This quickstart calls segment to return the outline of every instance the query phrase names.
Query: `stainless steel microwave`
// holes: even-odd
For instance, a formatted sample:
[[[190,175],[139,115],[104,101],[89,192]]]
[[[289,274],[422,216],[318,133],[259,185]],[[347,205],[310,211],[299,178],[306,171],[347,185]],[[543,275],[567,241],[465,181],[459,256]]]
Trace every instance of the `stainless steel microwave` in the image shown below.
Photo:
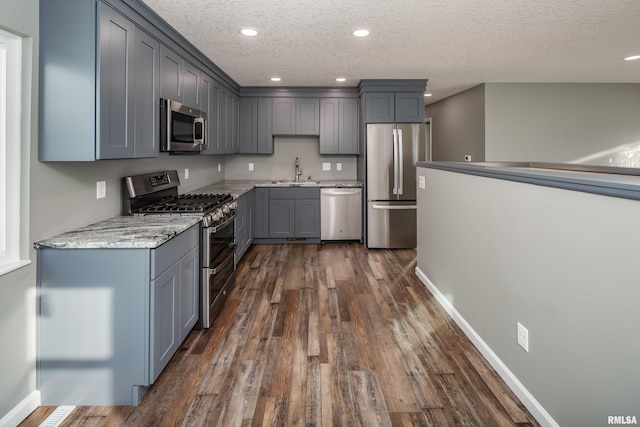
[[[198,152],[207,148],[206,141],[206,113],[173,100],[165,99],[160,98],[160,151],[169,152]]]

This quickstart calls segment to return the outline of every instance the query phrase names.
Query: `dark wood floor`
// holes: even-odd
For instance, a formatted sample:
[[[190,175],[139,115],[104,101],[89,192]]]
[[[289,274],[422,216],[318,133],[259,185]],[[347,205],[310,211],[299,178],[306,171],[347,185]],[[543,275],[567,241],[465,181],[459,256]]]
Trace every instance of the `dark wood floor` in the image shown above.
[[[337,426],[480,426],[539,425],[415,276],[415,250],[368,250],[359,244],[333,243],[322,245],[253,245],[238,267],[237,285],[213,327],[205,331],[192,331],[160,377],[138,407],[77,407],[64,422],[63,426],[294,426],[298,425]],[[53,411],[54,407],[40,407],[20,426],[37,426]]]

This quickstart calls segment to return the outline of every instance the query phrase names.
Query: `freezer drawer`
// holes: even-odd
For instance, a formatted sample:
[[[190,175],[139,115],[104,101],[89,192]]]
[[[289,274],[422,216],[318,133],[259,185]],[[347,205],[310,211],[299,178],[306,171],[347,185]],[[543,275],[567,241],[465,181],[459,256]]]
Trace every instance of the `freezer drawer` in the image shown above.
[[[325,188],[321,190],[321,240],[361,240],[362,232],[362,197],[360,188]]]
[[[368,248],[413,248],[417,246],[416,205],[414,200],[410,202],[367,202],[368,221],[367,244]]]

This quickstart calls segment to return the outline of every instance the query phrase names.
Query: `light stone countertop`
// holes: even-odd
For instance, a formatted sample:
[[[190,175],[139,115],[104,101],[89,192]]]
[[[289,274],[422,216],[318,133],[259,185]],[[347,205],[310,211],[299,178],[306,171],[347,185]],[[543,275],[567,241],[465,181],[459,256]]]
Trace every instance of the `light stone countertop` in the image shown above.
[[[183,232],[200,221],[200,216],[173,216],[149,215],[144,217],[128,216],[118,216],[86,226],[43,240],[34,243],[34,248],[79,249],[118,248],[156,248],[173,237]],[[266,180],[228,180],[201,188],[192,192],[208,194],[229,193],[236,199],[257,187],[361,187],[361,182],[354,180],[337,180],[314,182],[304,182],[297,183]]]
[[[33,243],[36,249],[46,248],[67,249],[127,248],[155,248],[200,222],[200,216],[183,216],[179,217],[173,216],[152,215],[143,217],[129,216],[119,216],[89,225],[43,240]]]
[[[343,180],[305,181],[301,181],[297,183],[291,181],[279,180],[228,180],[207,186],[191,192],[192,193],[214,194],[219,193],[230,193],[236,199],[248,192],[257,187],[275,187],[284,188],[289,187],[320,188],[360,187],[362,187],[362,182],[355,180]]]

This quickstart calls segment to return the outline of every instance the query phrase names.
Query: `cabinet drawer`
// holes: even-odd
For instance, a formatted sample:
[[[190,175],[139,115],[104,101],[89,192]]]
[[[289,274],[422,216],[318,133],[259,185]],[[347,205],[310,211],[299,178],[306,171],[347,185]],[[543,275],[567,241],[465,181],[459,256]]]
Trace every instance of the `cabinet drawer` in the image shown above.
[[[270,199],[320,199],[320,188],[312,188],[288,187],[286,188],[270,188],[269,195]]]
[[[199,244],[199,235],[200,225],[196,224],[184,232],[166,242],[157,248],[151,250],[151,278],[154,279],[181,258],[193,248]]]

